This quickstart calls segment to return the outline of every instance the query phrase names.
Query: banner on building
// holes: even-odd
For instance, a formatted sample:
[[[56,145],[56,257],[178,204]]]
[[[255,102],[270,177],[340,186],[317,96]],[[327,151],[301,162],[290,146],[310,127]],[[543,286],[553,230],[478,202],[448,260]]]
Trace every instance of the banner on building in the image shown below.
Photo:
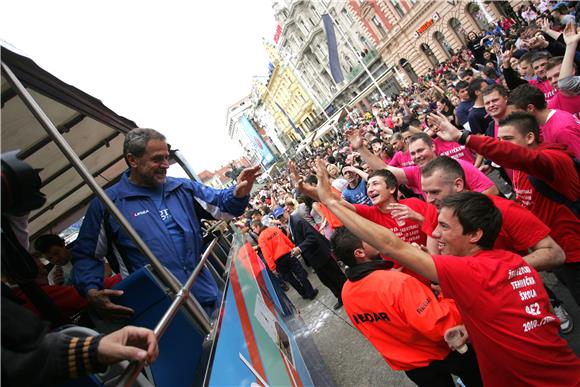
[[[240,124],[245,133],[253,148],[260,156],[261,160],[261,164],[266,168],[271,165],[274,161],[274,156],[269,148],[265,143],[258,133],[256,129],[245,114],[240,117]]]
[[[279,24],[278,23],[274,37],[274,42],[277,44],[280,38],[282,31],[282,26]]]
[[[341,69],[335,33],[334,28],[331,17],[327,14],[323,14],[322,18],[327,39],[328,50],[329,56],[329,65],[331,72],[331,74],[336,84],[344,81],[344,76]]]

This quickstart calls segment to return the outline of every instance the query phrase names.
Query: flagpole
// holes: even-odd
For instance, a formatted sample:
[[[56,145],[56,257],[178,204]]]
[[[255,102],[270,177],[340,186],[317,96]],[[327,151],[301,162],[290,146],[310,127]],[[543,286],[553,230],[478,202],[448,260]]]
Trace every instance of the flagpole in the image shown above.
[[[326,111],[326,110],[314,95],[306,85],[305,81],[302,78],[300,72],[296,67],[292,61],[293,55],[284,50],[284,61],[289,64],[298,81],[304,90],[308,93],[310,98],[317,106],[322,112],[328,121],[330,121],[330,117]],[[332,127],[338,135],[339,130],[333,122]]]
[[[386,96],[379,86],[375,79],[367,67],[362,58],[359,54],[357,50],[352,46],[347,37],[340,26],[335,21],[329,10],[328,6],[325,1],[321,1],[324,6],[326,11],[333,23],[337,28],[345,42],[348,46],[355,54],[359,62],[362,66],[381,95],[383,99],[386,99]]]

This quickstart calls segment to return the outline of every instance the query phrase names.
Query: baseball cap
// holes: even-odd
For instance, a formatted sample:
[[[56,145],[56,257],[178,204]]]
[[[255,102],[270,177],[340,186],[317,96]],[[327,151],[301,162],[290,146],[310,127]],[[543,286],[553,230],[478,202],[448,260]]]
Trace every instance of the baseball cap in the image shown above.
[[[280,218],[284,212],[284,209],[281,207],[277,207],[273,210],[272,215],[272,216],[276,219]]]

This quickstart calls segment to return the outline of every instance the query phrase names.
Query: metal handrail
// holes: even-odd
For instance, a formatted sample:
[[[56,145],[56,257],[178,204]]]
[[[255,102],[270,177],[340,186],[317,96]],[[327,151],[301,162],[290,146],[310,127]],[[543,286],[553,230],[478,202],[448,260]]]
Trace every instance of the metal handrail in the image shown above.
[[[213,249],[217,243],[217,238],[210,243],[196,267],[184,285],[175,296],[174,300],[157,325],[154,330],[154,334],[159,342],[165,331],[177,313],[182,304],[189,298],[189,291],[195,280],[204,267],[207,260]],[[135,361],[130,364],[121,377],[117,385],[126,387],[132,385],[138,376],[145,364],[142,362]]]
[[[6,74],[7,79],[25,104],[65,156],[74,167],[96,196],[100,198],[106,207],[132,239],[140,250],[149,260],[155,271],[162,281],[176,294],[180,291],[181,284],[166,271],[163,266],[148,247],[139,235],[94,179],[76,154],[44,112],[12,71],[3,61],[1,64],[2,71]],[[185,302],[185,306],[199,325],[206,335],[211,331],[211,326],[203,311],[199,306],[194,303],[192,299],[188,297]]]

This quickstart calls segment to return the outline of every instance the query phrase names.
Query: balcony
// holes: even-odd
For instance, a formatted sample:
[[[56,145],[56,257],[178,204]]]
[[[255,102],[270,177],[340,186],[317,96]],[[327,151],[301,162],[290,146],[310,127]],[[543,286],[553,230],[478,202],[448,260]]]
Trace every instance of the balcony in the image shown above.
[[[362,64],[358,63],[346,76],[347,83],[359,76],[364,69]],[[362,58],[363,63],[367,66],[372,63],[376,59],[379,57],[378,51],[372,48],[364,58]]]

